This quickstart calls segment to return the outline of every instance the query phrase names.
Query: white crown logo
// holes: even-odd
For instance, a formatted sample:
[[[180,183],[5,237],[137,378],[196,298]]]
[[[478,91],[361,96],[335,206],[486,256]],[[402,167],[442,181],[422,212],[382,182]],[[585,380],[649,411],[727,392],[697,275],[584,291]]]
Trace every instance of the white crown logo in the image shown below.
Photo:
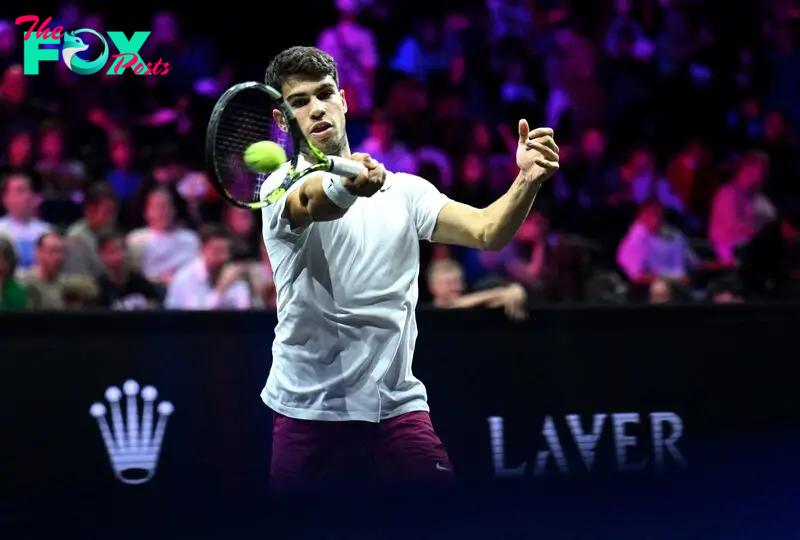
[[[114,386],[108,388],[105,393],[105,397],[109,404],[111,413],[111,428],[106,418],[107,408],[103,403],[94,403],[90,409],[90,413],[97,421],[115,476],[123,483],[135,485],[149,481],[155,474],[168,417],[175,411],[172,403],[164,401],[157,405],[158,420],[154,428],[153,421],[154,403],[159,393],[153,386],[146,386],[141,389],[136,381],[128,380],[122,385],[122,391]],[[137,395],[141,396],[144,405],[140,423],[139,411],[137,405]],[[123,422],[121,402],[123,393],[126,397],[126,418]]]

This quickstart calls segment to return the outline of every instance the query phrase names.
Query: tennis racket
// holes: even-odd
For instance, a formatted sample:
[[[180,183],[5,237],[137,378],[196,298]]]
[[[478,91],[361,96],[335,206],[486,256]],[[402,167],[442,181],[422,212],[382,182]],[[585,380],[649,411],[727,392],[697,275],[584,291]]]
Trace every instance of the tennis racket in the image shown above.
[[[221,96],[213,109],[206,133],[206,161],[211,174],[211,181],[216,191],[229,203],[242,208],[257,210],[276,203],[294,183],[311,173],[323,171],[349,177],[355,177],[366,168],[362,163],[339,157],[326,155],[313,145],[303,134],[291,108],[276,89],[258,82],[247,82],[234,85]],[[268,173],[256,173],[248,169],[244,161],[244,152],[251,144],[266,140],[271,140],[281,145],[291,158],[283,182],[261,197],[261,188],[264,181],[269,177]],[[283,132],[272,117],[272,110],[277,107],[281,111],[288,125],[288,133]],[[315,163],[305,169],[297,170],[299,157],[301,153],[311,158]]]

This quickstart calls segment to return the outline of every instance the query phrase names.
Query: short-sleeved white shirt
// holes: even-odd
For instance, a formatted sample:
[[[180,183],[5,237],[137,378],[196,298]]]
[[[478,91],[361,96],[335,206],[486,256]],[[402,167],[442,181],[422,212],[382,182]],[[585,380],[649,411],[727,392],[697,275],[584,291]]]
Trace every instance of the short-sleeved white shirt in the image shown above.
[[[359,198],[342,218],[327,222],[316,222],[299,231],[292,231],[287,220],[282,217],[286,198],[263,210],[263,233],[276,284],[278,321],[275,331],[272,368],[261,397],[270,408],[283,415],[300,419],[331,421],[357,420],[375,422],[413,411],[428,411],[426,388],[412,373],[411,365],[417,334],[415,311],[418,298],[419,240],[430,240],[440,211],[449,199],[426,180],[410,174],[389,174],[385,190],[367,198]],[[263,184],[262,197],[283,178],[284,169],[280,169]],[[290,191],[302,185],[300,180]]]

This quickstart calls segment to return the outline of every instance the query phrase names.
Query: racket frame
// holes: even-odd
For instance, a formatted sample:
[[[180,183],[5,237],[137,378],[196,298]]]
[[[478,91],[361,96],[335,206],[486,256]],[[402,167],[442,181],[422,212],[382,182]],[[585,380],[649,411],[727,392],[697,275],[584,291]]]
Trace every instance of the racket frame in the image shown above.
[[[211,175],[211,181],[215,189],[226,201],[235,206],[252,210],[259,210],[279,201],[293,184],[305,176],[314,172],[331,170],[331,160],[304,136],[290,105],[284,100],[282,94],[273,87],[259,82],[252,81],[237,84],[225,91],[218,100],[212,112],[207,128],[205,154],[207,166]],[[218,170],[215,150],[218,126],[226,107],[240,92],[253,90],[264,92],[270,99],[272,105],[282,113],[293,143],[293,156],[289,163],[287,172],[283,182],[269,193],[262,200],[252,201],[240,201],[222,183]],[[298,172],[297,169],[299,157],[303,148],[316,163]]]

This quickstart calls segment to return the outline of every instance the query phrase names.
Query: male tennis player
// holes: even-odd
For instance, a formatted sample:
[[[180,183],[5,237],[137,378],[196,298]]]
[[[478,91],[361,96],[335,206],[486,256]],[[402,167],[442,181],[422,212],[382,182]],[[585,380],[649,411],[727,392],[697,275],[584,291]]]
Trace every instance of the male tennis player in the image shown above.
[[[280,493],[297,493],[336,486],[339,480],[351,485],[358,475],[381,482],[450,483],[453,471],[448,454],[431,425],[425,387],[411,372],[417,330],[415,312],[418,297],[419,241],[423,240],[496,250],[507,244],[528,215],[539,187],[558,169],[558,151],[551,129],[530,130],[526,121],[520,120],[516,158],[520,171],[508,192],[483,210],[450,200],[427,181],[411,174],[389,172],[367,155],[351,155],[345,128],[346,96],[339,86],[335,59],[317,48],[293,47],[276,56],[266,71],[266,83],[281,90],[285,100],[290,104],[305,135],[325,153],[360,160],[368,169],[357,178],[347,179],[325,173],[311,174],[294,185],[279,203],[263,209],[263,233],[276,284],[278,321],[273,348],[273,364],[261,398],[276,413],[273,427],[272,486]],[[264,182],[262,195],[274,189],[282,180],[286,169],[280,169]],[[281,113],[275,110],[275,119],[285,128]]]

